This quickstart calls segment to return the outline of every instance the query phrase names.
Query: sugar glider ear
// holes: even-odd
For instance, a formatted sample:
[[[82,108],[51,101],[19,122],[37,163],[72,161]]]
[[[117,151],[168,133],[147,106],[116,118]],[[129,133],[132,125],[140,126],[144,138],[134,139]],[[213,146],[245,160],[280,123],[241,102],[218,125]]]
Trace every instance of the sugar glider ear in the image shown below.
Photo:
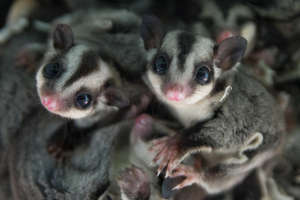
[[[56,50],[67,50],[73,46],[74,42],[74,38],[72,30],[70,26],[66,24],[57,24],[52,36],[53,38],[53,45]]]
[[[227,70],[232,68],[235,64],[241,60],[245,52],[247,45],[247,40],[240,36],[235,36],[226,39],[216,46],[214,54],[214,62],[216,66],[224,70]]]
[[[141,37],[143,38],[145,49],[148,50],[155,48],[158,48],[161,44],[162,39],[164,35],[164,33],[163,26],[161,22],[156,16],[148,15],[143,17],[142,23],[140,31]]]

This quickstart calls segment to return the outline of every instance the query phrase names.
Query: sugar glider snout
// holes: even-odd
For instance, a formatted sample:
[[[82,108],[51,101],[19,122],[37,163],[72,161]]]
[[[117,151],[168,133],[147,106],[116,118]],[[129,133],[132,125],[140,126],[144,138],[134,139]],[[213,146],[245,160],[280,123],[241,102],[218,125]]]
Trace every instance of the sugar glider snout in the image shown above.
[[[48,109],[48,110],[53,112],[58,111],[60,110],[61,106],[61,104],[59,100],[58,99],[58,98],[47,96],[43,96],[45,97],[41,97],[41,101],[44,107]]]
[[[183,86],[184,85],[176,84],[170,84],[165,87],[164,92],[168,100],[173,101],[181,101],[185,99],[188,95],[189,92],[188,88]]]

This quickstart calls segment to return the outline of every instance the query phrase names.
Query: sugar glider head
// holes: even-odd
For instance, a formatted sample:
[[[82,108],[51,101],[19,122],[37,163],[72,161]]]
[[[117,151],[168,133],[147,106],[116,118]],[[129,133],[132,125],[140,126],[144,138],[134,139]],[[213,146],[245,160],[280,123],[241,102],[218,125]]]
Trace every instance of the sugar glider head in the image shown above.
[[[115,94],[111,91],[112,86],[118,86],[121,84],[119,75],[107,60],[104,60],[95,49],[84,44],[75,43],[73,32],[69,25],[63,24],[58,24],[52,34],[50,47],[36,76],[38,93],[41,101],[44,107],[51,112],[67,118],[80,118],[85,117],[99,111],[103,113],[114,111],[127,104],[126,99],[121,95]]]
[[[245,51],[247,44],[246,40],[239,36],[232,37],[224,40],[217,45],[211,39],[203,37],[199,35],[183,31],[176,30],[165,33],[161,22],[155,16],[145,16],[141,28],[141,33],[148,56],[148,65],[145,77],[146,81],[158,97],[167,103],[194,104],[209,96],[215,87],[217,79],[226,71],[230,70],[234,66],[240,61]]]

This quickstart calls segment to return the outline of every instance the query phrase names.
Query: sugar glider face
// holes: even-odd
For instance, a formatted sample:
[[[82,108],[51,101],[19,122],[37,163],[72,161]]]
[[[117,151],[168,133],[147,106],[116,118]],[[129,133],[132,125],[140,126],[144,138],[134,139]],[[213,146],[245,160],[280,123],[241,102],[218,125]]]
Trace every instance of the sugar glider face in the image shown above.
[[[144,45],[148,53],[148,66],[146,74],[146,81],[159,98],[168,103],[175,104],[194,104],[200,101],[210,95],[214,88],[217,80],[220,76],[222,72],[231,69],[243,56],[246,46],[246,40],[238,36],[226,39],[217,46],[211,39],[203,37],[199,35],[183,31],[172,31],[164,34],[160,21],[156,17],[150,16],[144,17],[141,29],[141,35],[144,41]]]
[[[64,117],[73,118],[82,118],[92,114],[98,111],[105,112],[110,112],[119,108],[109,98],[109,90],[114,85],[120,85],[120,78],[118,74],[110,64],[110,63],[104,61],[97,53],[97,51],[86,45],[80,44],[75,44],[71,28],[67,25],[59,24],[53,32],[52,40],[52,46],[45,57],[44,61],[36,76],[38,93],[41,101],[44,107],[51,112]]]
[[[211,40],[198,36],[194,36],[193,34],[181,31],[174,31],[167,34],[164,38],[160,47],[153,55],[150,59],[150,63],[148,66],[147,77],[156,93],[160,96],[162,96],[165,101],[178,102],[188,104],[192,104],[197,102],[209,94],[213,88],[214,78],[214,70],[212,61],[213,51],[213,43]]]

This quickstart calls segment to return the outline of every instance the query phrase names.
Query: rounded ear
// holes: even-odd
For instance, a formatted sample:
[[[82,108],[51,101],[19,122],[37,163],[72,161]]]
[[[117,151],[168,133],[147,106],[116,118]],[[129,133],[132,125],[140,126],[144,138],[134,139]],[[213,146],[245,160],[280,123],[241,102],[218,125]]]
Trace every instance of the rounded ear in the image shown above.
[[[66,24],[57,24],[52,36],[53,38],[53,45],[56,50],[67,50],[73,46],[74,42],[74,38],[72,30],[70,26]]]
[[[216,46],[214,54],[214,62],[216,66],[224,70],[227,70],[232,68],[235,64],[241,60],[244,54],[247,47],[247,40],[244,38],[240,36],[235,36],[226,39],[221,42],[218,46]]]
[[[153,48],[157,48],[161,45],[161,41],[164,35],[164,33],[163,26],[161,22],[156,16],[148,15],[143,17],[140,32],[141,36],[144,42],[145,49],[148,50]]]

